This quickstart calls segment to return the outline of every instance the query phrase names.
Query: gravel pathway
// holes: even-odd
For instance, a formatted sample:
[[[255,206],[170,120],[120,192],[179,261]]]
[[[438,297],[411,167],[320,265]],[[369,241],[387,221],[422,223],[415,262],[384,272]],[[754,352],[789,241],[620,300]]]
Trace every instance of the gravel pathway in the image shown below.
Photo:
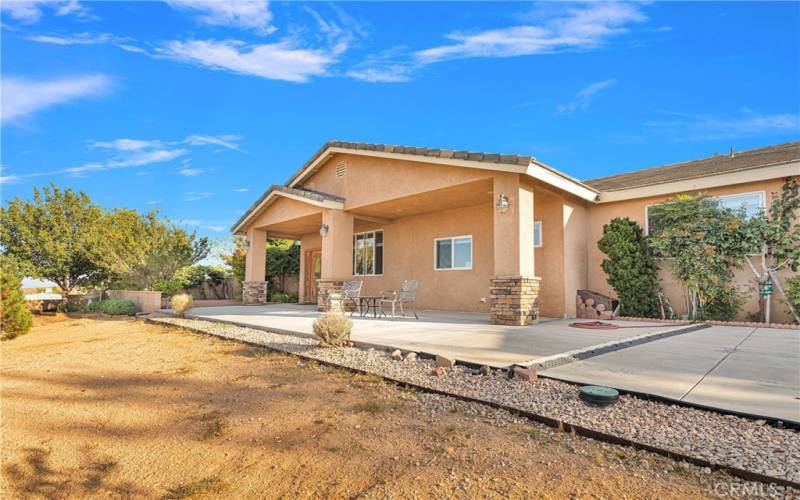
[[[569,423],[707,460],[711,463],[730,466],[800,483],[800,433],[791,429],[779,428],[758,421],[623,395],[615,405],[605,408],[591,407],[579,400],[577,386],[554,380],[542,379],[532,382],[515,379],[509,380],[504,372],[494,371],[487,377],[459,365],[446,371],[444,376],[437,377],[430,375],[434,364],[430,359],[394,360],[386,352],[353,348],[320,348],[314,339],[274,333],[226,324],[192,319],[157,317],[150,320],[202,331],[219,337],[240,340],[305,357],[365,371],[421,386],[510,406]]]

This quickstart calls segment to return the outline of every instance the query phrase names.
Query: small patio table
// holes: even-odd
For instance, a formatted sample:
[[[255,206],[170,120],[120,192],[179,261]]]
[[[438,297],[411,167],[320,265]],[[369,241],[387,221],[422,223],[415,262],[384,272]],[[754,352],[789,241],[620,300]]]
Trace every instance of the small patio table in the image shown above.
[[[361,317],[366,316],[369,312],[372,308],[374,318],[377,318],[380,302],[384,297],[383,295],[363,295],[359,297],[359,310]]]

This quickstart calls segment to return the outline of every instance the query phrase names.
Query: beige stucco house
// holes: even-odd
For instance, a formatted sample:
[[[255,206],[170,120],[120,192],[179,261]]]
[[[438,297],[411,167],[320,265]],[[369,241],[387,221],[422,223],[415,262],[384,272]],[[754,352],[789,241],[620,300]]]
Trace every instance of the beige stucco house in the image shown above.
[[[585,288],[613,296],[600,265],[604,255],[596,248],[604,225],[615,217],[626,216],[646,227],[648,207],[681,193],[702,191],[732,206],[769,207],[772,193],[778,191],[785,177],[800,176],[800,141],[580,182],[530,156],[509,155],[345,142],[328,142],[282,186],[271,186],[234,225],[233,232],[248,237],[244,303],[262,303],[266,300],[265,245],[267,237],[295,239],[301,244],[300,302],[324,304],[327,293],[347,279],[363,279],[365,295],[399,287],[404,279],[420,279],[419,308],[487,312],[496,324],[527,324],[541,317],[575,317],[577,291]],[[665,272],[661,274],[668,297],[680,313],[683,289]],[[745,269],[740,274],[740,285],[745,286],[752,280]],[[782,315],[785,308],[774,298],[773,310]],[[746,311],[758,306],[755,292]]]

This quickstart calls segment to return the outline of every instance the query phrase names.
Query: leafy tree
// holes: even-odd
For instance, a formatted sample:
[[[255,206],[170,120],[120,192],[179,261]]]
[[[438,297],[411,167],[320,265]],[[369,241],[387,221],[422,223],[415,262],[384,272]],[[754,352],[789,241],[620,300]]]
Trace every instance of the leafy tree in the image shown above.
[[[788,268],[797,273],[800,266],[800,224],[797,217],[800,212],[800,189],[797,180],[786,178],[780,193],[774,193],[770,210],[751,219],[748,224],[746,233],[750,254],[757,254],[758,263],[754,265],[749,255],[744,258],[762,288],[767,284],[774,284],[789,307],[796,321],[800,323],[797,306],[789,299],[777,275],[781,269]],[[762,320],[770,322],[770,301],[762,297],[761,303]]]
[[[5,253],[15,258],[21,267],[21,271],[31,277],[54,281],[66,295],[77,287],[99,284],[108,277],[108,271],[101,257],[98,243],[102,238],[103,211],[82,192],[77,193],[69,189],[61,190],[53,184],[49,187],[35,188],[32,201],[15,198],[9,201],[6,208],[0,208],[0,242]]]
[[[103,224],[104,236],[102,245],[104,264],[113,273],[116,286],[138,289],[153,289],[157,283],[168,280],[181,268],[191,265],[208,256],[210,243],[207,238],[197,238],[195,233],[189,233],[157,217],[157,212],[153,211],[144,214],[128,209],[116,209],[106,215]]]
[[[598,242],[598,248],[608,256],[600,265],[607,275],[607,281],[616,292],[620,300],[620,309],[622,314],[628,316],[656,317],[660,310],[659,294],[660,290],[657,275],[657,264],[641,228],[638,224],[627,218],[615,218],[608,224],[604,225],[602,238]]]
[[[222,261],[231,268],[232,272],[239,282],[243,282],[245,278],[246,256],[246,238],[239,236],[233,236],[233,249],[228,253],[220,253],[219,256]]]
[[[25,334],[30,330],[32,323],[31,313],[26,306],[24,296],[21,289],[21,278],[17,264],[10,258],[4,255],[0,255],[0,315],[2,319],[2,325],[3,338],[12,338]]]
[[[793,311],[800,310],[800,275],[796,275],[786,280],[785,285],[785,301]]]
[[[291,276],[295,276],[299,274],[300,260],[300,247],[291,240],[277,239],[270,239],[267,243],[267,279],[275,286],[270,286],[268,290],[285,291],[287,277]]]
[[[742,267],[750,242],[747,234],[749,227],[743,212],[722,208],[717,200],[696,193],[696,195],[680,195],[665,203],[650,207],[650,217],[656,222],[650,236],[650,241],[658,256],[665,258],[675,277],[684,283],[687,290],[687,311],[690,317],[696,319],[733,319],[742,303],[742,298],[733,286],[733,269]]]
[[[266,268],[267,272],[267,278],[271,283],[270,290],[285,291],[286,279],[290,276],[295,276],[299,274],[300,260],[300,247],[291,240],[277,239],[268,239],[266,252],[267,256]],[[234,248],[228,253],[221,253],[219,258],[231,268],[234,275],[242,282],[245,278],[246,255],[247,251],[246,239],[240,236],[235,236],[233,240]]]

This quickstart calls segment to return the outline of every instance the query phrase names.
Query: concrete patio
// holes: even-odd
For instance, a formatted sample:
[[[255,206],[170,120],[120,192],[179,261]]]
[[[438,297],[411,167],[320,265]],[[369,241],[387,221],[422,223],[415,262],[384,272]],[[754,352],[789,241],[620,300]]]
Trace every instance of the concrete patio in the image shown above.
[[[495,325],[489,324],[486,313],[476,313],[433,311],[420,311],[420,320],[409,318],[397,318],[393,320],[374,318],[370,315],[362,318],[357,313],[351,318],[354,324],[351,338],[355,341],[412,351],[441,355],[472,363],[502,368],[515,364],[531,364],[543,358],[612,341],[620,341],[644,334],[673,329],[673,325],[667,326],[641,322],[614,322],[623,327],[617,330],[587,330],[568,327],[574,320],[542,319],[539,324],[524,327]],[[314,306],[291,304],[274,304],[262,306],[237,306],[194,308],[189,316],[290,333],[313,335],[312,323],[319,314]]]
[[[781,420],[800,424],[800,330],[714,326],[700,330],[660,338],[636,345],[620,346],[612,352],[541,371],[542,375],[571,382],[604,385],[627,391],[657,396],[711,408]],[[504,368],[512,364],[533,365],[563,354],[608,343],[623,342],[647,334],[676,332],[679,327],[648,322],[610,321],[622,327],[616,330],[588,330],[569,327],[575,320],[541,319],[539,324],[525,327],[490,325],[485,314],[435,311],[420,311],[420,320],[401,318],[392,321],[354,315],[352,340],[381,346],[445,356],[472,363]],[[189,316],[290,334],[312,336],[312,322],[319,314],[314,306],[290,304],[275,304],[262,306],[233,306],[194,308]]]

